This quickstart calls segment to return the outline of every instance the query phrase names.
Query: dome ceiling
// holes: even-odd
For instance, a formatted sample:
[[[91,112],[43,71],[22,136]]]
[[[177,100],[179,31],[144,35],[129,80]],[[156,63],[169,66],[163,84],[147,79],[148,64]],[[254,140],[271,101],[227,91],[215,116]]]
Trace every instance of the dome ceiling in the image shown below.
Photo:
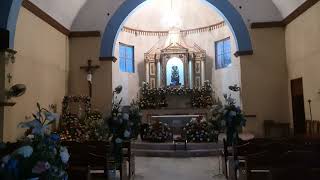
[[[191,29],[208,26],[223,21],[223,18],[215,11],[211,7],[201,1],[197,0],[172,0],[172,5],[170,0],[165,1],[161,0],[153,0],[151,1],[132,13],[125,23],[124,26],[136,29],[152,31],[167,31],[173,26],[178,28],[182,30]]]
[[[64,26],[74,31],[84,31],[97,30],[104,31],[105,26],[116,10],[125,0],[55,0],[29,0],[54,18]],[[235,0],[229,0],[241,14],[247,24],[254,22],[277,21],[281,20],[307,0]],[[196,0],[200,3],[205,0]],[[150,0],[151,2],[157,0]]]

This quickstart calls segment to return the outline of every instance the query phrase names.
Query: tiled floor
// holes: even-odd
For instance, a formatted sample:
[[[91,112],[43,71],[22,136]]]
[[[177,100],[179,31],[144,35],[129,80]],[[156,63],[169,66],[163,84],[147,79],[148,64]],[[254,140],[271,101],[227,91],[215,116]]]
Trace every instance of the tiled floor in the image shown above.
[[[136,175],[135,180],[213,180],[211,179],[218,180],[225,180],[221,173],[221,166],[219,171],[219,157],[191,158],[158,158],[140,157],[136,157]]]

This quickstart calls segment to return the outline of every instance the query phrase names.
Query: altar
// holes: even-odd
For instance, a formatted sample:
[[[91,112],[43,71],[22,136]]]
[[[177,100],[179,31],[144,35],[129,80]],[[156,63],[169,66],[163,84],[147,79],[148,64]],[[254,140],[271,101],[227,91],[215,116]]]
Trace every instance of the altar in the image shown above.
[[[182,132],[182,130],[193,118],[197,118],[201,115],[205,120],[209,113],[208,109],[159,109],[157,110],[144,110],[142,111],[143,117],[143,123],[151,124],[157,121],[167,124],[170,128],[173,134],[173,136],[177,135],[181,136]]]
[[[143,123],[151,124],[157,120],[166,124],[173,129],[184,127],[191,119],[200,116],[207,117],[208,109],[214,104],[212,84],[208,81],[206,81],[205,72],[206,52],[196,44],[190,45],[187,43],[179,29],[174,28],[169,31],[168,38],[164,41],[158,43],[144,55],[146,78],[141,88],[140,97],[140,106],[143,111]]]
[[[151,88],[175,87],[183,87],[192,89],[195,88],[200,87],[204,84],[205,80],[205,73],[204,69],[206,58],[206,51],[202,49],[195,43],[191,46],[187,44],[181,33],[179,29],[171,29],[169,33],[167,40],[156,45],[145,54],[144,63],[145,61],[146,80],[150,85]]]

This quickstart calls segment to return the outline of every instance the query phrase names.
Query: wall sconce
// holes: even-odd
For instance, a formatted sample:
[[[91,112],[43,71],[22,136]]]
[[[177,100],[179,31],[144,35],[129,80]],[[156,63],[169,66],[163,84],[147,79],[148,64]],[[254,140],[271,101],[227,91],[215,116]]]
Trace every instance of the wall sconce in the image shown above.
[[[12,98],[13,97],[19,97],[23,95],[24,93],[25,95],[26,90],[26,86],[23,84],[17,84],[13,86],[8,90],[7,89],[6,96],[6,97],[8,100]]]
[[[7,64],[11,62],[12,64],[15,63],[15,54],[18,52],[12,49],[6,49],[2,51],[4,52],[0,54],[2,55],[0,56],[4,56],[0,58],[3,59],[4,59],[5,63]]]
[[[0,107],[3,106],[13,106],[17,103],[13,102],[7,100],[9,100],[13,97],[19,97],[23,95],[26,91],[26,86],[23,84],[19,84],[12,86],[9,90],[5,90],[5,94],[6,100],[4,102],[0,102]]]

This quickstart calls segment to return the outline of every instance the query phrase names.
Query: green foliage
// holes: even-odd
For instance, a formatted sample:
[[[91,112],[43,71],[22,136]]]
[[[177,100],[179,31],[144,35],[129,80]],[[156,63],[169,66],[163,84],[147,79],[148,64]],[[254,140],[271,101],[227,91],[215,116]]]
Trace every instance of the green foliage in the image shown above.
[[[213,91],[213,90],[209,81],[205,81],[205,83],[203,87],[193,89],[181,87],[167,87],[163,88],[153,89],[150,88],[148,83],[144,82],[142,87],[141,88],[141,96],[139,100],[139,104],[141,109],[153,109],[157,108],[166,107],[168,106],[166,98],[169,95],[183,96],[187,96],[187,95],[191,97],[191,101],[192,107],[199,108],[207,108],[213,105],[214,101],[212,97]]]
[[[141,110],[138,102],[133,100],[131,104],[130,103],[129,117],[130,121],[131,137],[135,139],[138,137],[140,131],[142,115],[141,114]]]
[[[38,113],[33,114],[34,120],[18,124],[22,128],[28,128],[30,134],[19,141],[18,148],[9,154],[2,158],[0,169],[0,179],[9,180],[16,180],[34,178],[36,177],[41,179],[56,180],[63,180],[67,177],[66,169],[69,158],[68,150],[64,147],[60,145],[60,139],[59,135],[50,132],[49,125],[59,118],[58,116],[41,107],[40,104],[37,104]]]
[[[152,142],[167,142],[167,141],[172,139],[172,134],[171,130],[168,125],[168,124],[160,122],[161,121],[156,121],[147,128],[144,129],[144,140]]]
[[[226,101],[227,104],[225,104],[223,110],[222,119],[224,120],[225,124],[226,131],[227,135],[227,143],[230,145],[237,144],[239,139],[239,130],[246,125],[246,120],[244,115],[240,107],[238,106],[236,106],[235,99],[232,98],[231,95],[224,95],[224,97]]]
[[[93,111],[95,112],[90,112],[86,117],[84,121],[85,127],[85,134],[86,140],[93,141],[102,141],[106,142],[109,141],[110,131],[109,133],[109,128],[107,123],[103,118],[101,113],[97,111]]]
[[[61,125],[59,130],[59,134],[61,135],[62,140],[81,142],[88,141],[108,141],[109,135],[109,131],[107,123],[102,117],[101,113],[97,111],[91,111],[91,101],[90,97],[86,96],[65,96],[62,105],[63,107],[62,112]],[[79,106],[79,112],[81,112],[81,107],[84,107],[84,113],[78,115],[71,113],[71,103],[76,103],[77,106]]]
[[[185,126],[183,130],[186,138],[188,141],[189,142],[199,143],[210,142],[217,142],[218,137],[219,133],[214,129],[212,129],[212,127],[210,123],[204,120],[202,120],[199,118],[197,119],[193,119]]]

